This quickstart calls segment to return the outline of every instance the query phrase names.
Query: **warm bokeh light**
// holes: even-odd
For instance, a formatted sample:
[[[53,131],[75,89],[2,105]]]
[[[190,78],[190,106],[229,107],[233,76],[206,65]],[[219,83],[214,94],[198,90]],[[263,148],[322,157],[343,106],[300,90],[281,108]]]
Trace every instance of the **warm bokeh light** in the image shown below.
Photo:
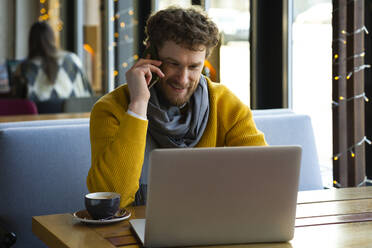
[[[57,29],[59,32],[62,31],[63,27],[63,25],[64,24],[60,23],[57,25]]]
[[[42,14],[39,18],[40,21],[45,21],[49,19],[49,15],[47,14],[43,15]]]
[[[92,47],[88,44],[84,44],[83,46],[84,50],[88,52],[89,54],[94,55],[94,51]]]

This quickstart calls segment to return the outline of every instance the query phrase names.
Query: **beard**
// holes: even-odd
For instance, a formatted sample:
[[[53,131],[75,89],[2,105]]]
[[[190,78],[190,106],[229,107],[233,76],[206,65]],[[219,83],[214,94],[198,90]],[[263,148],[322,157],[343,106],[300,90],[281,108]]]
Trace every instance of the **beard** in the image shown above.
[[[157,90],[160,94],[162,99],[164,100],[167,105],[181,107],[187,103],[195,91],[198,85],[198,81],[196,82],[190,82],[185,88],[184,86],[186,92],[181,92],[183,93],[178,94],[172,90],[170,85],[174,86],[175,87],[180,87],[175,81],[170,78],[163,80],[162,78],[161,80],[156,86]]]

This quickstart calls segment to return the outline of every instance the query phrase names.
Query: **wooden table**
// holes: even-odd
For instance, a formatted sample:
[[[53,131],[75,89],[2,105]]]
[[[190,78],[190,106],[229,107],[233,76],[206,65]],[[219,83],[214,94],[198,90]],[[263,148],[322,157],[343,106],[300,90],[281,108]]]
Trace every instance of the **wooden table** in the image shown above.
[[[85,112],[83,113],[65,113],[47,114],[27,115],[18,115],[4,116],[0,116],[0,123],[3,122],[11,122],[24,121],[45,120],[67,119],[74,118],[89,118],[90,116],[90,112]]]
[[[299,192],[298,201],[295,234],[294,239],[288,243],[253,244],[230,246],[217,246],[220,247],[272,247],[276,248],[319,247],[335,248],[344,247],[372,247],[372,187],[362,187],[360,188],[352,188],[312,191]],[[94,247],[107,248],[120,247],[131,248],[140,247],[136,238],[130,228],[128,221],[124,221],[119,223],[103,226],[82,224],[75,220],[71,214],[68,213],[64,214],[59,214],[33,217],[32,222],[33,233],[50,247],[77,247],[81,248],[85,247],[96,248]],[[145,207],[128,208],[132,213],[132,218],[143,218],[145,214]]]

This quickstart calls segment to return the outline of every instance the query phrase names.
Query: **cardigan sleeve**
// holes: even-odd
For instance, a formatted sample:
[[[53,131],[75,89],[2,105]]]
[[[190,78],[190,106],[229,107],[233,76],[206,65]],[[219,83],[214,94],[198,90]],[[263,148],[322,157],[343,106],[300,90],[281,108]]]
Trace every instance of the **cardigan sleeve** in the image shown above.
[[[87,184],[89,191],[93,192],[104,191],[116,192],[121,194],[121,207],[125,207],[134,201],[135,195],[139,187],[139,180],[141,173],[145,149],[148,121],[136,118],[128,114],[124,108],[106,101],[99,101],[94,107],[91,114],[90,125],[90,133],[92,162],[87,179]]]
[[[252,113],[250,109],[246,104],[242,103],[238,97],[233,94],[230,90],[225,87],[221,87],[223,88],[220,95],[217,97],[217,103],[219,115],[220,122],[224,128],[225,138],[225,146],[263,146],[267,145],[264,135],[261,131],[258,130],[253,119]]]
[[[226,135],[226,146],[263,146],[267,145],[265,138],[263,133],[257,129],[253,119],[251,111],[248,108],[243,115],[242,113],[238,120],[234,124],[228,131]]]

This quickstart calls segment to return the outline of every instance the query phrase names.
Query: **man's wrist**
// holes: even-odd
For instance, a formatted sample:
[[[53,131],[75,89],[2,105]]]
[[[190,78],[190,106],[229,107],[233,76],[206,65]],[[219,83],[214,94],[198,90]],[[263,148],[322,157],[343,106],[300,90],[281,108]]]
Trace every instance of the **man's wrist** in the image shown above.
[[[128,111],[130,111],[136,115],[137,115],[145,119],[147,119],[147,110],[148,102],[146,101],[133,101],[132,103],[131,101],[128,107]]]
[[[127,112],[128,114],[136,118],[143,120],[147,120],[147,118],[144,118],[144,117],[137,114],[128,109]]]

